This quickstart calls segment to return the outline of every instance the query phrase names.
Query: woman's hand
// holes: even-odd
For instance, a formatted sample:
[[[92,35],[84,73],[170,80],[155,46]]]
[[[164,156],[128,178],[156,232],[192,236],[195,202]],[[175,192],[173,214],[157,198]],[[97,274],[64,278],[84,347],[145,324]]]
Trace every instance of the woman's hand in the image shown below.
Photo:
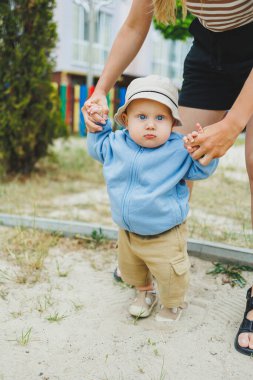
[[[240,132],[240,130],[231,124],[226,117],[224,119],[214,124],[204,127],[202,133],[198,133],[198,135],[190,137],[191,136],[187,136],[187,143],[185,140],[185,146],[188,151],[191,155],[193,159],[198,160],[203,165],[208,165],[213,158],[218,158],[224,155],[227,151],[234,143],[236,139]],[[196,129],[199,130],[199,124],[196,124]]]
[[[83,114],[86,126],[88,132],[97,132],[102,130],[101,126],[97,125],[97,123],[104,124],[105,124],[108,118],[109,109],[107,104],[107,100],[105,94],[101,93],[93,93],[93,94],[84,104],[81,110]]]

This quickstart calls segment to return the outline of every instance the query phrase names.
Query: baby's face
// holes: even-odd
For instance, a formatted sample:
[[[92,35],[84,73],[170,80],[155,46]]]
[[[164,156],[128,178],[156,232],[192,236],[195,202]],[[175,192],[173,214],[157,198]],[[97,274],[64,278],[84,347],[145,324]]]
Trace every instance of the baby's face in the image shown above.
[[[165,143],[168,139],[171,133],[173,122],[173,118],[170,110],[167,106],[155,101],[147,99],[136,99],[131,102],[127,108],[127,112],[122,117],[132,139],[139,145],[148,148],[155,148]]]

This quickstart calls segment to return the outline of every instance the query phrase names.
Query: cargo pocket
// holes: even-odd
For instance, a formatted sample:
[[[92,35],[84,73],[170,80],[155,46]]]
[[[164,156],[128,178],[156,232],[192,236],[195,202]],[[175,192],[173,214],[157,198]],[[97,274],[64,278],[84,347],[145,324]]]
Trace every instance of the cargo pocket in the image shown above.
[[[190,262],[188,257],[183,258],[183,259],[171,262],[171,273],[170,282],[169,297],[172,299],[176,299],[178,298],[181,302],[183,299],[188,288],[189,282],[189,274]]]
[[[188,271],[190,267],[190,263],[188,258],[184,258],[183,260],[176,262],[172,262],[171,264],[173,269],[176,274],[176,275],[180,276],[184,274]]]

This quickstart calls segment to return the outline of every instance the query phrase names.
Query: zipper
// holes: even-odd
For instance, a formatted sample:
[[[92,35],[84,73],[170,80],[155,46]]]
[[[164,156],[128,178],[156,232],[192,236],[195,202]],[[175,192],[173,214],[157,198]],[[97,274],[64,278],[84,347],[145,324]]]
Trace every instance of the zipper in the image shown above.
[[[122,204],[122,218],[128,230],[130,230],[129,219],[128,215],[129,213],[129,207],[128,207],[130,199],[130,195],[135,183],[135,178],[136,180],[138,170],[137,165],[135,165],[136,162],[139,155],[143,153],[144,148],[140,147],[136,153],[132,162],[131,169],[130,167],[129,181],[128,185],[123,197]]]

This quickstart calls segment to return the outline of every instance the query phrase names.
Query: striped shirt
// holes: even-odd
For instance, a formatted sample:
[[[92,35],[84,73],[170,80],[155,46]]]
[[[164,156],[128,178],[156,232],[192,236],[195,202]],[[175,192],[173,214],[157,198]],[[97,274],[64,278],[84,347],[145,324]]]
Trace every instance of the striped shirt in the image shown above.
[[[253,0],[191,0],[186,2],[187,8],[193,15],[197,17],[204,27],[212,31],[216,32],[220,32],[236,28],[247,24],[253,21]],[[253,37],[252,42],[253,44]]]

